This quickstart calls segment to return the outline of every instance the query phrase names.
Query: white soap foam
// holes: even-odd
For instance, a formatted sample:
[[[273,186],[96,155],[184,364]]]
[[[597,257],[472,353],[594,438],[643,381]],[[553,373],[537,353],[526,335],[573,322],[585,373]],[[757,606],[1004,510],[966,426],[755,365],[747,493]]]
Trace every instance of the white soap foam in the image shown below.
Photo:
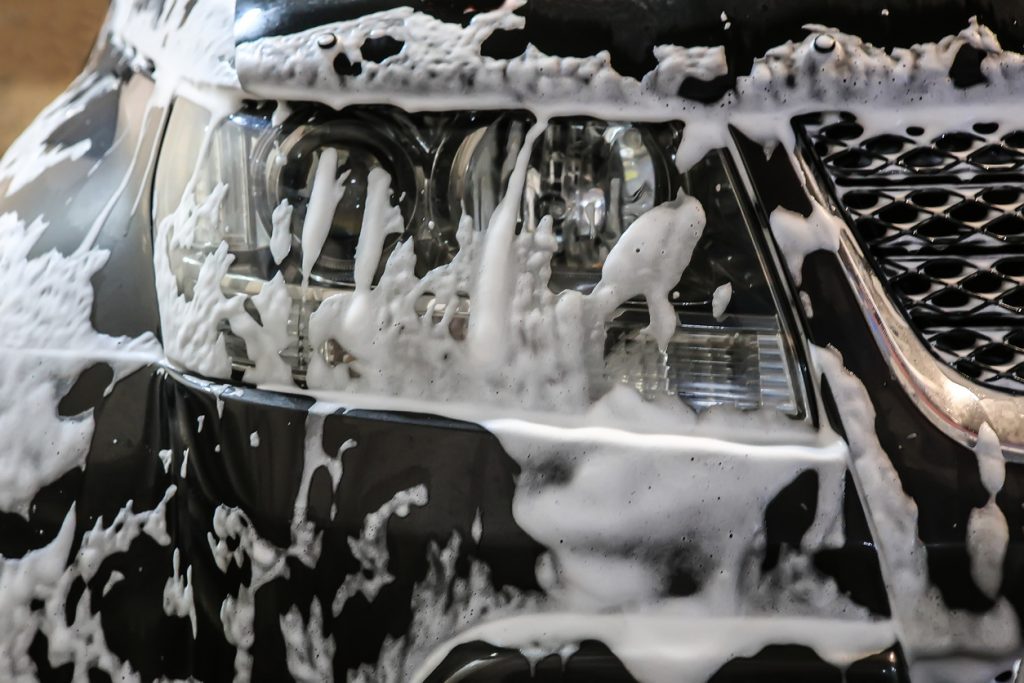
[[[801,284],[803,262],[807,256],[816,251],[823,250],[835,252],[839,246],[840,230],[845,229],[843,221],[812,198],[812,213],[808,218],[783,207],[775,208],[770,217],[770,225],[777,244],[785,259],[788,269],[797,285]]]
[[[192,566],[188,566],[182,575],[181,568],[180,550],[175,548],[172,556],[173,568],[171,576],[166,581],[163,593],[163,603],[164,613],[169,616],[188,617],[191,623],[193,639],[197,633],[197,617],[193,598],[192,575]]]
[[[835,397],[844,429],[849,439],[854,474],[868,513],[873,536],[879,548],[883,573],[894,612],[901,643],[913,662],[949,654],[950,650],[970,648],[975,655],[999,657],[1019,652],[1021,644],[1019,626],[1014,610],[1003,596],[990,611],[980,614],[947,607],[937,589],[929,580],[925,546],[917,534],[918,511],[915,501],[904,492],[897,471],[880,445],[875,432],[875,410],[862,383],[845,369],[838,352],[812,347],[814,365],[824,374]]]
[[[468,577],[459,576],[455,567],[461,545],[461,538],[454,532],[442,549],[433,544],[428,552],[428,568],[426,577],[415,586],[411,603],[414,607],[411,625],[405,634],[399,637],[386,636],[378,661],[371,665],[364,664],[348,675],[351,683],[404,683],[421,679],[417,671],[441,649],[452,634],[465,632],[468,628],[481,622],[521,613],[536,613],[543,608],[541,597],[508,586],[495,591],[488,567],[477,560],[471,560]]]
[[[120,510],[108,527],[99,518],[93,528],[83,533],[77,553],[70,555],[75,536],[75,506],[69,510],[57,535],[48,544],[17,559],[0,558],[0,676],[5,680],[36,680],[38,670],[27,651],[38,634],[45,635],[48,641],[47,659],[52,667],[72,665],[74,681],[87,681],[90,668],[105,672],[116,680],[136,680],[138,676],[127,662],[120,660],[107,646],[99,612],[93,610],[94,601],[100,602],[96,609],[101,609],[103,597],[123,575],[114,571],[102,590],[95,593],[89,585],[104,561],[113,556],[125,553],[140,535],[145,534],[161,545],[170,545],[170,539],[166,532],[166,506],[176,489],[172,485],[153,511],[135,513],[130,503]],[[85,581],[85,589],[72,605],[68,604],[75,585]],[[35,601],[43,602],[43,608],[32,608]]]
[[[334,680],[333,659],[336,647],[333,636],[325,635],[322,606],[315,596],[311,601],[308,620],[304,619],[301,612],[297,606],[292,607],[287,614],[280,617],[280,624],[285,643],[287,668],[294,680],[303,683],[317,683]]]
[[[172,461],[173,451],[170,449],[162,449],[158,451],[158,456],[162,464],[165,473],[169,473]]]
[[[332,225],[337,206],[345,194],[349,171],[344,172],[338,177],[339,154],[336,148],[328,147],[321,151],[314,177],[310,197],[301,233],[303,287],[308,284],[310,274],[319,257]]]
[[[683,614],[717,616],[742,614],[758,601],[760,567],[748,562],[762,548],[766,505],[803,470],[818,472],[820,491],[816,521],[804,540],[806,549],[841,543],[840,507],[847,456],[843,443],[800,447],[739,445],[712,438],[666,433],[644,435],[596,425],[575,430],[509,420],[492,420],[483,423],[522,468],[512,509],[518,525],[548,548],[553,562],[545,590],[567,609],[654,609],[656,605]],[[700,588],[693,597],[673,599],[664,596],[677,571],[691,572]],[[824,611],[862,616],[862,612],[838,600]],[[776,605],[777,611],[800,610],[803,605]],[[642,419],[642,409],[633,413],[633,419]],[[636,547],[636,539],[645,539],[642,548]],[[731,505],[729,501],[744,500],[744,505]]]
[[[67,161],[78,161],[92,148],[92,140],[87,138],[69,145],[48,143],[49,138],[65,122],[82,113],[91,102],[113,91],[121,84],[116,77],[97,73],[85,73],[74,81],[66,91],[44,109],[28,129],[13,142],[0,160],[0,185],[7,183],[5,196],[11,196],[37,179],[50,168]]]
[[[1003,582],[1003,566],[1009,540],[1009,531],[1005,515],[996,503],[996,497],[1002,489],[1005,481],[1005,460],[998,437],[986,422],[980,429],[975,449],[982,483],[989,495],[989,499],[983,507],[973,509],[968,519],[967,536],[967,545],[971,561],[971,574],[980,589],[991,598],[997,598]]]
[[[398,492],[375,512],[369,514],[364,518],[363,527],[358,538],[350,537],[348,543],[350,551],[360,566],[358,570],[346,576],[336,592],[332,607],[332,611],[335,617],[339,616],[348,600],[358,592],[370,603],[374,601],[382,588],[393,582],[394,577],[388,570],[389,554],[386,535],[387,523],[392,516],[406,517],[412,506],[422,507],[428,504],[427,487],[420,485],[409,489]]]
[[[33,256],[32,250],[48,226],[41,218],[28,224],[12,212],[0,216],[0,307],[0,432],[6,445],[0,456],[0,510],[27,515],[28,505],[39,490],[75,467],[83,468],[93,434],[94,420],[91,409],[77,416],[59,416],[58,404],[83,371],[97,363],[107,363],[113,370],[115,383],[146,363],[160,360],[159,346],[154,336],[148,333],[137,338],[113,337],[95,332],[91,323],[93,304],[92,277],[105,265],[108,253],[101,250],[65,255],[53,250]]]
[[[713,315],[716,320],[722,320],[732,298],[733,292],[733,288],[731,283],[726,283],[717,287],[714,292],[712,298],[712,309]]]

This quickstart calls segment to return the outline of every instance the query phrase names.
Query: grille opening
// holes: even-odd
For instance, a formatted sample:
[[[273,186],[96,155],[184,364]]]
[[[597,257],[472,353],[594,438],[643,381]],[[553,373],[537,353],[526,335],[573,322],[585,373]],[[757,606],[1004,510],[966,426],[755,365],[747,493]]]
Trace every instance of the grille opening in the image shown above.
[[[868,241],[872,241],[879,240],[885,237],[889,231],[888,227],[880,221],[870,218],[866,218],[858,221],[856,225],[858,230],[864,239]]]
[[[932,189],[913,192],[910,196],[911,201],[917,205],[924,208],[938,208],[949,204],[958,196],[945,190],[937,189]]]
[[[994,367],[1012,364],[1017,355],[1013,348],[1002,344],[990,344],[974,352],[973,358],[980,363],[986,365]]]
[[[870,152],[881,155],[889,155],[898,154],[914,144],[913,141],[896,135],[886,134],[869,139],[864,142],[864,147]]]
[[[943,239],[956,237],[960,231],[960,227],[955,221],[942,216],[929,219],[923,223],[916,229],[916,233],[920,236],[930,239]]]
[[[1003,142],[1007,145],[1016,149],[1024,149],[1024,131],[1016,131],[1009,134],[1003,138]]]
[[[930,303],[942,309],[960,309],[970,305],[972,303],[972,299],[967,293],[960,289],[952,287],[947,287],[928,299]]]
[[[1004,280],[990,271],[985,271],[976,273],[964,279],[961,284],[964,289],[974,294],[980,295],[996,293],[1002,289],[1004,284]]]
[[[903,202],[896,202],[877,212],[877,217],[884,221],[895,224],[908,224],[916,222],[920,215],[920,211],[910,205]]]
[[[981,194],[982,200],[991,205],[998,206],[1006,206],[1016,204],[1020,202],[1021,194],[1021,190],[1011,187],[1002,187],[986,190]]]
[[[981,139],[977,136],[961,132],[956,132],[939,136],[933,142],[936,148],[948,152],[963,152],[971,149]]]
[[[919,171],[928,170],[933,170],[945,168],[955,161],[955,157],[941,152],[935,149],[923,148],[919,148],[910,152],[901,158],[901,162],[910,169]]]
[[[955,259],[938,259],[925,264],[922,268],[923,271],[928,277],[939,280],[951,280],[959,277],[969,268],[969,264],[963,261]]]
[[[995,235],[1006,238],[1015,237],[1024,234],[1024,218],[1015,214],[1006,214],[994,220],[987,225],[987,230]]]
[[[841,121],[825,128],[821,131],[822,137],[833,140],[842,141],[855,139],[863,135],[864,129],[857,123],[849,121]]]
[[[1024,288],[1018,287],[1002,298],[1001,301],[1004,305],[1011,307],[1018,310],[1024,310]]]
[[[959,360],[954,363],[954,368],[970,378],[976,380],[981,378],[983,370],[980,366],[973,362],[968,360]]]
[[[828,149],[815,159],[868,258],[907,320],[939,359],[974,382],[1011,393],[1024,394],[1024,124],[1017,128],[986,122],[950,126],[946,131],[914,125],[888,130],[866,125],[849,114],[824,113],[800,120],[806,150]]]
[[[839,168],[854,170],[866,170],[873,167],[879,167],[884,161],[860,150],[847,149],[839,153],[832,157],[832,162]]]
[[[852,191],[844,194],[844,201],[853,208],[860,210],[866,210],[875,207],[879,202],[879,198],[875,193],[869,192]]]
[[[1024,278],[1024,257],[1014,257],[998,260],[995,265],[995,269],[1000,273],[1008,277],[1015,278]]]
[[[934,342],[938,348],[947,351],[965,351],[973,349],[978,344],[979,336],[972,332],[962,329],[955,329],[941,333],[935,337]]]
[[[952,208],[949,213],[952,218],[959,221],[968,222],[977,222],[982,221],[991,214],[987,204],[972,200],[967,200]]]
[[[988,145],[970,155],[969,159],[973,164],[984,167],[991,170],[1008,170],[1019,166],[1024,156],[1017,152],[1001,145]]]
[[[923,295],[931,291],[932,287],[932,283],[930,279],[919,274],[915,273],[909,273],[901,276],[894,281],[896,288],[902,293],[911,297]]]

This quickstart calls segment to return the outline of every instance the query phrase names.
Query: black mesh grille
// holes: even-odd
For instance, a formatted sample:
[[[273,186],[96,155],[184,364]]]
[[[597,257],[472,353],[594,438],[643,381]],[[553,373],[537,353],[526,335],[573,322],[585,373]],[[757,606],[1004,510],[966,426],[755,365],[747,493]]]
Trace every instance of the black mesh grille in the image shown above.
[[[979,123],[961,130],[931,131],[915,126],[888,132],[867,131],[854,117],[844,114],[823,114],[801,120],[802,130],[864,250],[901,310],[938,357],[975,382],[1015,393],[1024,393],[1024,130],[1001,129],[997,124]]]

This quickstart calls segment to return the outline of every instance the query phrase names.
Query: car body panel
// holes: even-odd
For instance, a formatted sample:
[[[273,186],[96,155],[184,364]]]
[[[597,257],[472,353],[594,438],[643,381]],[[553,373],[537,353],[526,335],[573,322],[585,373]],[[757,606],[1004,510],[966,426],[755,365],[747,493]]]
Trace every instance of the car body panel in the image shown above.
[[[59,405],[40,407],[84,428],[83,464],[35,486],[29,507],[0,514],[4,580],[18,572],[17,558],[52,557],[51,583],[30,589],[10,584],[11,621],[0,618],[0,640],[15,655],[8,671],[52,679],[100,668],[110,674],[202,680],[352,677],[358,680],[665,680],[683,669],[695,680],[898,680],[944,681],[956,662],[978,658],[970,672],[979,682],[1005,668],[1018,651],[986,640],[985,614],[1018,628],[1024,497],[1019,462],[1006,463],[1006,482],[995,500],[1010,529],[998,594],[985,595],[972,574],[968,537],[971,514],[987,502],[976,453],[939,430],[893,378],[835,254],[826,252],[808,256],[788,286],[808,293],[813,314],[793,313],[813,350],[808,368],[821,409],[819,431],[768,429],[754,439],[740,428],[670,436],[616,428],[611,435],[572,430],[547,417],[489,407],[483,420],[448,404],[243,387],[229,378],[206,378],[166,363],[150,340],[162,334],[153,266],[152,175],[159,149],[174,146],[162,133],[167,107],[160,70],[121,56],[120,48],[99,51],[88,72],[112,79],[101,89],[87,76],[37,129],[50,148],[91,141],[81,158],[55,163],[2,201],[2,211],[51,223],[23,260],[30,264],[54,250],[71,258],[82,245],[109,253],[92,281],[91,327],[98,333],[142,341],[91,356],[91,349],[0,346],[0,363],[14,367],[26,357],[46,368],[51,352],[84,353],[88,360],[51,379]],[[810,216],[817,200],[785,151],[772,154],[737,130],[724,134],[750,185],[766,240],[776,208]],[[672,493],[678,485],[678,507],[657,500],[645,513],[676,515],[675,538],[654,538],[665,529],[640,519],[653,536],[625,541],[613,521],[633,504],[632,492],[608,483],[573,496],[574,478],[590,476],[592,460],[559,457],[580,444],[624,450],[608,471]],[[877,546],[907,520],[889,519],[891,499],[915,510],[909,526],[924,554],[932,623],[916,624],[890,571],[907,569]],[[708,547],[744,556],[732,587],[737,604],[693,601],[715,578],[702,572]],[[566,595],[552,571],[552,555],[568,566],[590,552],[601,559],[578,576],[631,566],[618,585],[597,575],[591,596]],[[838,350],[878,416],[861,435],[860,410],[818,356],[826,346]],[[899,477],[885,498],[857,467],[867,457],[857,444],[874,437]],[[576,5],[536,2],[538,36]],[[296,10],[296,23],[258,28],[267,35],[321,25]],[[531,508],[565,501],[568,511],[539,523]],[[745,528],[732,543],[708,536],[738,518]],[[688,653],[677,634],[703,635],[712,644]],[[653,574],[662,582],[639,594],[630,580]],[[735,470],[729,477],[704,476],[709,460]],[[28,643],[13,637],[22,617],[34,635]],[[688,475],[706,486],[697,496],[681,482]],[[717,12],[685,27],[721,23]],[[83,91],[95,95],[80,109],[73,104]],[[612,51],[629,64],[631,44]],[[261,4],[238,2],[239,17]],[[540,433],[525,451],[518,437]],[[736,7],[737,29],[751,10]],[[1012,15],[991,11],[998,26]]]

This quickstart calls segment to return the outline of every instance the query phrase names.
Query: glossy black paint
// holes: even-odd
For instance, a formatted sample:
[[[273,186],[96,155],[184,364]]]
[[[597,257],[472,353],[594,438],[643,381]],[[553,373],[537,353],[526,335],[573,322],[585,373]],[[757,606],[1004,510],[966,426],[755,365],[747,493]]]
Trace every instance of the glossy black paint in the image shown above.
[[[737,657],[726,664],[709,679],[709,683],[903,683],[907,680],[906,669],[899,648],[892,648],[857,661],[844,670],[821,659],[813,650],[799,646],[768,646],[752,657]]]
[[[393,517],[388,524],[389,571],[396,577],[371,604],[358,596],[348,601],[339,618],[328,620],[339,646],[334,665],[339,671],[376,661],[385,636],[402,637],[410,625],[414,585],[425,580],[431,563],[456,534],[460,540],[457,573],[464,579],[472,557],[487,563],[495,586],[512,586],[521,591],[538,591],[533,569],[542,548],[518,528],[510,513],[516,467],[492,435],[473,425],[442,421],[436,425],[429,416],[406,417],[348,412],[327,417],[323,435],[324,452],[335,453],[350,438],[360,444],[342,454],[344,476],[332,501],[329,482],[314,475],[309,516],[324,533],[321,558],[315,571],[290,562],[291,578],[276,580],[257,593],[257,643],[253,670],[266,679],[286,677],[284,647],[276,617],[296,605],[305,611],[314,595],[328,608],[346,575],[360,568],[346,540],[358,536],[364,519],[402,490],[425,484],[431,499],[425,507],[413,507],[406,518]],[[224,596],[237,594],[243,575],[231,572],[226,576],[212,564],[207,539],[215,506],[224,505],[242,508],[260,535],[280,547],[289,546],[291,519],[303,469],[307,398],[286,398],[252,390],[239,399],[224,394],[223,416],[218,415],[215,395],[182,383],[173,384],[175,428],[172,440],[177,468],[186,447],[190,454],[188,478],[178,482],[188,509],[181,521],[186,559],[193,564],[203,634],[197,640],[198,675],[211,681],[231,669],[232,649],[222,642],[219,609]],[[469,532],[479,509],[484,531],[478,543]],[[210,427],[197,434],[194,427],[200,415]],[[252,447],[249,434],[261,433],[260,446]],[[338,509],[335,517],[330,516],[332,502]]]
[[[904,490],[918,504],[918,534],[926,546],[930,580],[938,587],[947,606],[984,613],[995,603],[978,589],[971,576],[966,543],[967,521],[971,510],[985,505],[987,493],[981,484],[976,456],[972,451],[949,438],[933,425],[892,376],[885,358],[875,342],[835,253],[815,252],[804,261],[801,289],[810,296],[814,317],[803,320],[811,342],[824,347],[832,346],[842,354],[846,367],[863,381],[877,413],[875,427],[880,443],[898,471]],[[790,163],[781,152],[766,160],[761,146],[737,134],[736,138],[749,172],[755,180],[761,208],[766,215],[779,206],[808,215],[811,207],[793,169],[779,171]],[[1020,483],[1012,481],[1019,469],[1007,467],[1007,486],[997,501],[1006,515],[1018,513],[1024,499],[1012,498],[1010,491],[1020,493]],[[1008,557],[1020,557],[1021,531],[1012,529]],[[1015,584],[1015,575],[1007,571],[1004,576],[1004,588]],[[1018,615],[1024,613],[1019,594],[1013,600]]]
[[[109,367],[97,363],[74,381],[59,405],[65,415],[95,409],[96,431],[85,470],[74,471],[40,493],[28,521],[16,515],[0,515],[0,537],[6,557],[17,557],[53,537],[74,502],[79,536],[99,519],[108,521],[131,500],[138,511],[152,508],[171,484],[178,488],[168,507],[173,547],[160,546],[144,536],[103,564],[91,583],[97,596],[116,569],[127,577],[91,605],[101,613],[110,649],[147,677],[167,676],[222,680],[234,674],[235,648],[225,640],[220,615],[222,601],[250,580],[248,567],[221,572],[213,563],[207,537],[216,505],[241,508],[261,537],[283,548],[289,544],[294,502],[303,464],[303,447],[309,399],[251,390],[223,397],[222,416],[212,389],[149,366],[116,385],[109,397],[103,394],[112,377]],[[333,501],[323,476],[313,476],[310,517],[324,533],[322,560],[315,571],[290,560],[289,577],[276,579],[257,592],[253,670],[256,680],[278,680],[287,676],[279,620],[294,604],[305,613],[314,595],[328,609],[342,577],[357,568],[346,541],[357,534],[364,518],[399,490],[426,483],[431,502],[388,524],[388,545],[395,580],[370,604],[358,597],[349,601],[339,619],[328,619],[339,647],[334,663],[338,672],[375,661],[385,637],[401,637],[410,626],[412,589],[438,561],[438,551],[457,534],[460,539],[456,575],[431,588],[444,594],[456,576],[464,578],[472,558],[488,564],[493,584],[537,594],[535,567],[542,548],[518,528],[510,514],[517,468],[493,436],[476,426],[428,416],[351,412],[327,417],[323,434],[324,451],[334,453],[350,437],[365,445],[344,452],[342,485]],[[152,282],[148,158],[143,150],[135,169],[117,148],[150,150],[159,131],[159,115],[146,116],[130,92],[146,83],[124,72],[117,94],[96,101],[61,128],[62,139],[71,143],[117,106],[125,107],[130,129],[96,137],[90,160],[58,166],[4,204],[27,217],[44,212],[55,226],[39,249],[73,250],[128,174],[129,184],[115,204],[99,246],[111,250],[110,262],[95,282],[94,326],[110,334],[160,332]],[[801,507],[817,491],[815,479],[802,474],[771,506],[765,571],[771,571],[773,559],[798,547],[808,519]],[[182,566],[192,566],[198,625],[195,639],[187,618],[165,616],[160,598],[171,567],[172,547],[180,549]],[[597,643],[574,658],[566,672],[621,681],[622,667]],[[685,557],[678,557],[680,572],[668,592],[683,596],[696,590],[696,579],[685,572]],[[71,196],[75,211],[54,212],[47,182]],[[44,678],[60,681],[67,671],[47,671],[44,637],[34,650]],[[485,522],[480,543],[473,542],[471,528],[477,509]],[[171,448],[174,457],[166,474],[156,453]],[[839,566],[857,566],[837,548]],[[871,586],[878,574],[861,576],[860,585]],[[852,542],[852,556],[871,546]],[[260,446],[251,446],[249,434],[260,432]],[[186,477],[182,477],[185,450],[189,453]],[[79,200],[75,187],[88,194]],[[88,172],[102,158],[98,172]]]
[[[548,55],[560,56],[588,56],[607,49],[614,68],[622,74],[639,78],[657,65],[652,48],[663,43],[690,46],[721,45],[727,49],[729,75],[711,82],[690,79],[682,85],[681,95],[701,101],[715,101],[735,83],[735,77],[749,73],[752,61],[779,44],[806,36],[805,24],[831,25],[881,47],[904,47],[961,31],[973,16],[995,31],[1006,48],[1019,49],[1024,43],[1024,3],[1019,0],[905,0],[895,3],[888,0],[717,0],[711,3],[688,0],[532,0],[516,12],[527,19],[523,31],[499,32],[484,44],[485,55],[506,58],[519,56],[530,43]],[[285,34],[396,7],[410,6],[451,23],[466,23],[475,15],[502,6],[500,0],[308,0],[287,4],[274,0],[237,0],[236,42],[247,42],[263,36]],[[965,87],[977,83],[977,69],[971,69],[971,53],[964,53],[964,77],[957,82]],[[724,11],[729,27],[722,21]]]

